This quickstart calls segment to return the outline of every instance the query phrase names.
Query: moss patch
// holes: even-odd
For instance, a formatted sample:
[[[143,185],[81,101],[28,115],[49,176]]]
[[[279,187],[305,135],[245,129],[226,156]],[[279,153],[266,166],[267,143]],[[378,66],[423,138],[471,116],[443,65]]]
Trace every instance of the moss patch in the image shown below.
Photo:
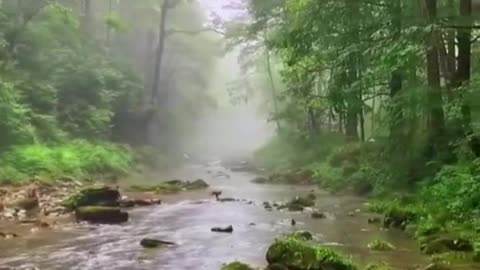
[[[222,267],[222,270],[254,270],[256,269],[246,264],[239,262],[232,262],[234,263],[230,263]]]
[[[372,250],[379,251],[388,251],[395,250],[395,248],[392,244],[387,242],[383,240],[379,240],[377,239],[368,244],[368,248]]]

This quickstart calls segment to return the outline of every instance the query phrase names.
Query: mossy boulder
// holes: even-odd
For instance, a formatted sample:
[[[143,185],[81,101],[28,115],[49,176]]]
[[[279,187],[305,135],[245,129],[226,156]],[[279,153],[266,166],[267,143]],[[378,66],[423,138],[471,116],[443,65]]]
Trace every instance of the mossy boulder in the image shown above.
[[[203,179],[199,179],[192,182],[179,180],[171,180],[167,181],[154,185],[146,185],[144,186],[134,185],[129,188],[131,191],[142,192],[153,192],[159,194],[172,194],[188,190],[196,190],[208,188],[209,186]]]
[[[194,190],[205,189],[209,187],[209,186],[205,181],[201,179],[198,179],[192,182],[186,182],[184,185],[187,190]]]
[[[254,270],[256,269],[246,264],[239,262],[234,262],[223,266],[222,269],[223,270]]]
[[[441,234],[432,235],[425,237],[419,239],[421,250],[426,254],[437,254],[452,251],[468,252],[472,252],[474,249],[472,242],[468,240],[457,235]]]
[[[323,247],[311,245],[303,241],[291,237],[289,238],[281,239],[274,242],[269,248],[267,252],[266,258],[269,265],[280,265],[286,267],[287,269],[304,270],[321,270],[325,269],[334,270],[356,270],[358,269],[352,262],[331,249]]]
[[[283,208],[287,208],[290,211],[303,211],[305,207],[311,207],[315,205],[315,198],[311,195],[310,194],[306,196],[298,196],[287,202]]]
[[[129,217],[128,213],[122,211],[118,208],[114,207],[98,206],[83,206],[85,207],[80,207],[75,210],[75,217],[77,221],[85,221],[90,223],[99,224],[116,224],[123,223],[128,221]]]
[[[64,206],[69,210],[74,210],[79,207],[88,206],[107,206],[114,207],[119,205],[120,194],[118,190],[107,187],[91,187],[79,191],[70,197],[64,202]]]
[[[408,224],[408,223],[412,221],[416,218],[416,214],[415,212],[411,210],[406,208],[404,209],[395,207],[388,210],[385,214],[384,221],[383,219],[383,224],[385,228],[396,228],[404,230]]]
[[[265,270],[290,270],[287,267],[281,264],[270,264],[270,266],[269,264]]]
[[[386,264],[384,263],[369,263],[371,264],[367,264],[364,269],[367,270],[391,270],[393,269]]]
[[[292,238],[303,241],[308,241],[313,240],[313,235],[311,232],[307,231],[297,231],[287,235],[286,237],[288,238]]]
[[[377,239],[368,244],[368,248],[371,250],[380,251],[388,251],[395,250],[395,247],[390,243],[386,241]]]

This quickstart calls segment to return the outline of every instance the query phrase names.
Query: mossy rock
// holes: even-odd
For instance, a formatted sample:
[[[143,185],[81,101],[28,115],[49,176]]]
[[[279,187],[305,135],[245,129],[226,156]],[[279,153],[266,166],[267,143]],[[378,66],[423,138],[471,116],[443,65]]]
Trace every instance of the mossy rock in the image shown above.
[[[269,265],[280,265],[286,267],[287,269],[308,270],[320,270],[324,269],[335,270],[357,270],[358,268],[346,258],[340,255],[331,249],[318,246],[314,246],[300,240],[293,238],[286,238],[284,239],[276,240],[269,248],[267,252],[266,258]]]
[[[409,222],[413,221],[416,217],[416,213],[413,211],[409,209],[405,209],[399,208],[394,207],[394,208],[388,210],[385,214],[385,216],[383,222],[384,227],[388,228],[392,228],[405,229]]]
[[[252,180],[251,181],[252,183],[261,184],[265,184],[269,182],[269,179],[264,177],[257,177]]]
[[[246,264],[239,262],[234,262],[223,266],[222,269],[223,270],[254,270],[256,269]]]
[[[268,265],[266,269],[265,267],[265,270],[289,270],[286,266],[279,264],[270,264],[272,265]]]
[[[451,268],[443,264],[433,263],[421,269],[422,270],[451,270]]]
[[[184,187],[188,190],[194,190],[205,189],[209,187],[209,186],[205,181],[201,179],[198,179],[192,182],[186,182],[184,185]]]
[[[303,241],[308,241],[313,240],[313,235],[311,232],[307,231],[297,231],[287,235],[286,238],[292,238]]]
[[[64,202],[64,206],[69,210],[74,210],[79,207],[88,206],[109,206],[113,207],[119,205],[120,194],[118,190],[107,187],[92,187],[81,190],[70,197]]]
[[[128,221],[129,217],[128,213],[122,211],[118,208],[113,207],[97,206],[86,206],[84,207],[80,207],[75,210],[75,217],[77,221],[85,221],[90,223],[99,224],[116,224],[123,223]]]
[[[14,207],[16,208],[23,209],[27,211],[29,211],[35,209],[39,207],[39,202],[37,198],[25,198],[19,200],[14,203]]]
[[[443,253],[451,251],[470,252],[474,250],[472,242],[459,236],[455,235],[443,234],[433,235],[425,237],[419,239],[421,249],[424,253],[429,255]]]
[[[387,265],[388,264],[382,263],[370,263],[365,266],[364,270],[392,270],[392,268]]]
[[[290,211],[303,211],[305,207],[311,207],[315,205],[315,201],[313,197],[310,195],[309,195],[302,197],[303,196],[298,196],[294,198],[285,205],[286,208]]]
[[[152,192],[160,194],[174,194],[182,191],[191,190],[196,190],[208,188],[210,186],[203,180],[199,179],[192,182],[185,181],[179,180],[171,180],[160,183],[156,185],[152,185],[140,186],[136,185],[130,186],[130,191],[145,192]]]
[[[383,240],[379,240],[377,239],[368,244],[368,248],[371,250],[380,251],[390,251],[395,250],[395,247],[390,243]]]

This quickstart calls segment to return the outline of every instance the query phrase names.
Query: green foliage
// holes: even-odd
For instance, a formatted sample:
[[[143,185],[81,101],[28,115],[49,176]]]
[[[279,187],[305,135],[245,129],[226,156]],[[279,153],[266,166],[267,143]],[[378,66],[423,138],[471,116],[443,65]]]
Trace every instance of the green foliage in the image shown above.
[[[234,263],[230,263],[222,267],[222,270],[253,270],[255,269],[246,264],[239,262],[232,262]]]
[[[95,175],[110,174],[124,175],[130,170],[134,162],[134,156],[131,150],[125,147],[107,143],[91,143],[84,141],[75,141],[67,144],[53,145],[47,145],[39,144],[14,147],[0,156],[0,181],[7,181],[14,182],[30,180],[35,177],[44,177],[48,178],[52,177],[67,176],[82,178]]]
[[[392,244],[385,241],[384,240],[376,239],[368,244],[368,248],[372,250],[379,251],[391,251],[396,249]]]
[[[276,240],[269,248],[267,252],[267,260],[269,264],[277,264],[282,265],[288,268],[297,269],[313,270],[316,269],[333,269],[354,270],[359,269],[350,260],[331,249],[319,246],[315,246],[294,238],[286,238],[284,239]]]

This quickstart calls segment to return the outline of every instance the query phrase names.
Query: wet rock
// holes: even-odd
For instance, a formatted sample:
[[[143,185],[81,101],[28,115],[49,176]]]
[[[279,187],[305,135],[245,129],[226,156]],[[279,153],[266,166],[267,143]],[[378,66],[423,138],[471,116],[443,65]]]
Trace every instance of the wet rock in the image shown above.
[[[368,218],[368,224],[380,224],[382,221],[380,217],[372,217]]]
[[[393,209],[386,213],[386,214],[383,221],[383,226],[386,228],[392,228],[405,229],[405,228],[410,221],[414,220],[416,214],[412,212],[405,209]]]
[[[188,190],[192,190],[203,189],[210,187],[209,186],[205,181],[201,179],[198,179],[192,182],[188,182],[185,186]]]
[[[265,209],[269,211],[271,211],[273,208],[271,204],[269,203],[271,202],[265,201],[263,203],[264,210]]]
[[[267,249],[266,259],[269,265],[279,265],[283,266],[287,269],[295,269],[302,270],[317,269],[340,270],[355,270],[357,269],[350,261],[331,249],[312,245],[303,241],[293,238],[287,238],[283,239],[277,240]]]
[[[391,244],[383,240],[375,240],[368,244],[368,248],[371,250],[380,251],[388,251],[395,250],[395,247]]]
[[[257,177],[255,178],[251,181],[251,182],[259,184],[265,184],[269,182],[269,180],[267,178],[263,177]]]
[[[0,232],[0,238],[7,239],[18,238],[19,236],[15,233],[10,233]]]
[[[290,270],[287,267],[281,264],[271,264],[270,266],[269,264],[265,270]]]
[[[223,266],[221,270],[255,270],[255,269],[248,265],[243,263],[238,262],[234,262]]]
[[[213,196],[215,196],[216,200],[219,200],[222,193],[222,191],[216,190],[214,191],[212,191],[211,194]]]
[[[307,231],[297,231],[287,235],[286,238],[292,238],[303,241],[308,241],[313,240],[313,235],[311,232]]]
[[[64,203],[64,206],[69,210],[74,210],[79,207],[88,206],[105,206],[114,207],[119,205],[120,194],[118,190],[107,187],[95,187],[91,188],[88,188],[81,190],[68,198]]]
[[[293,219],[291,219],[291,226],[296,226],[296,221]]]
[[[145,248],[156,248],[164,246],[168,246],[175,245],[175,243],[168,241],[159,240],[157,239],[145,238],[141,240],[140,245]]]
[[[124,208],[132,208],[136,206],[135,204],[135,200],[131,199],[123,199],[119,201],[119,207]]]
[[[433,235],[421,238],[420,241],[420,245],[421,249],[424,253],[429,255],[434,254],[443,253],[451,251],[471,252],[474,248],[472,242],[459,236],[455,235],[441,234]]]
[[[234,226],[230,225],[226,227],[215,227],[211,229],[212,232],[227,233],[232,233],[233,231],[233,227]]]
[[[86,221],[90,223],[99,224],[116,224],[123,223],[128,221],[129,217],[128,213],[122,211],[118,208],[113,207],[97,206],[86,206],[77,208],[75,212],[75,216],[77,221]]]
[[[311,215],[312,218],[315,219],[325,219],[326,217],[325,213],[317,211],[314,211]]]
[[[34,197],[35,198],[27,198],[21,199],[17,201],[13,204],[15,208],[22,209],[28,211],[33,210],[39,207],[39,202],[38,198]]]
[[[306,195],[308,196],[302,197],[298,196],[294,198],[285,205],[286,208],[290,211],[302,211],[307,207],[311,207],[315,205],[315,202],[310,195]]]
[[[221,198],[217,200],[220,202],[234,202],[239,200],[232,198],[231,198]]]

